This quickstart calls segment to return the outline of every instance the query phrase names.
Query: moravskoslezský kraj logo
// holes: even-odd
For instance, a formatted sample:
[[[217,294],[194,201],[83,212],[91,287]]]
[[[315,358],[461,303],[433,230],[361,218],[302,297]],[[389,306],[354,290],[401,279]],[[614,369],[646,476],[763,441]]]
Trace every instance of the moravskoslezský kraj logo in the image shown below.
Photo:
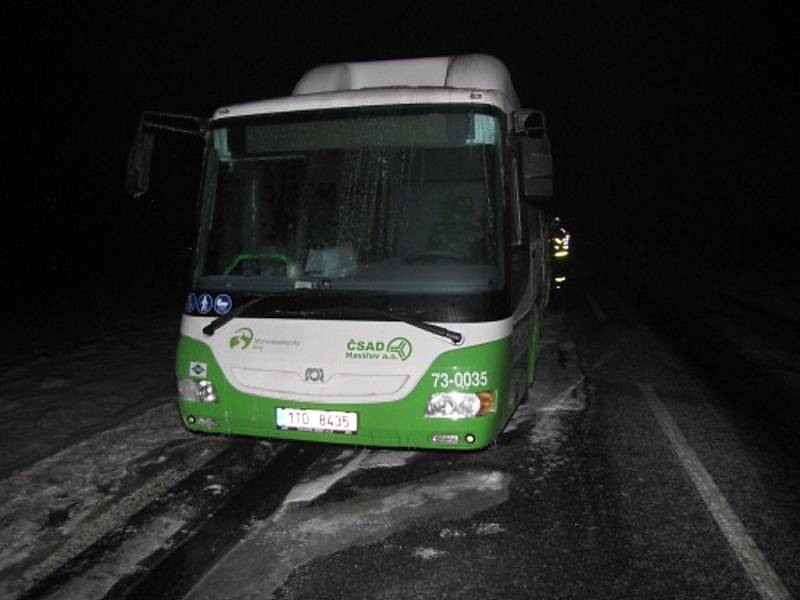
[[[235,331],[233,336],[229,340],[229,344],[232,349],[237,347],[243,350],[247,349],[252,343],[254,336],[253,332],[250,328],[241,328]]]

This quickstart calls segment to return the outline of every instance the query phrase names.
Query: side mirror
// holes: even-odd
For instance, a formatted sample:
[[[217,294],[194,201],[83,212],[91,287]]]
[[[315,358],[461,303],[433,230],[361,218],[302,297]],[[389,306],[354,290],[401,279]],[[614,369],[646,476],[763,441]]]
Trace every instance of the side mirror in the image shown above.
[[[520,138],[524,195],[532,199],[549,200],[553,197],[553,167],[550,143],[547,138],[532,138],[524,137]]]
[[[129,153],[125,184],[126,192],[137,199],[148,191],[155,135],[156,131],[160,130],[175,133],[196,136],[206,139],[209,129],[207,120],[196,116],[171,113],[146,111],[141,114],[135,138]]]
[[[140,126],[133,142],[129,153],[125,185],[127,193],[137,199],[148,191],[155,136],[155,132],[143,130]]]
[[[546,120],[543,112],[539,110],[527,109],[522,109],[514,112],[513,116],[514,122],[514,133],[534,138],[547,138],[547,133]]]

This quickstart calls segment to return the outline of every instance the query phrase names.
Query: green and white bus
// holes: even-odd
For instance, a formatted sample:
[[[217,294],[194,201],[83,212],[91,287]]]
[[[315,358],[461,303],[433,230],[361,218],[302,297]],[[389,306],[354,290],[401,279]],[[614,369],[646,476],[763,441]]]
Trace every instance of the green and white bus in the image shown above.
[[[486,54],[329,65],[315,68],[302,77],[291,96],[221,108],[198,127],[206,145],[192,277],[181,328],[176,364],[179,409],[186,427],[195,431],[370,446],[465,449],[485,448],[499,434],[533,382],[542,316],[549,296],[549,251],[543,210],[552,198],[552,162],[542,112],[521,109],[506,67]],[[132,193],[144,192],[154,129],[180,129],[163,126],[144,113],[128,170]]]

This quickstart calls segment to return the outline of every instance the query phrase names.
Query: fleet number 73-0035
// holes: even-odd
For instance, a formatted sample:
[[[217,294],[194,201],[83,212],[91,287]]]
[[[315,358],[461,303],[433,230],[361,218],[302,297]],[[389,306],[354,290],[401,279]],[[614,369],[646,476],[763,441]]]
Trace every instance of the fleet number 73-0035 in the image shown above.
[[[435,372],[431,373],[434,381],[433,388],[467,388],[488,385],[488,376],[487,371],[466,371],[453,373],[441,372]]]

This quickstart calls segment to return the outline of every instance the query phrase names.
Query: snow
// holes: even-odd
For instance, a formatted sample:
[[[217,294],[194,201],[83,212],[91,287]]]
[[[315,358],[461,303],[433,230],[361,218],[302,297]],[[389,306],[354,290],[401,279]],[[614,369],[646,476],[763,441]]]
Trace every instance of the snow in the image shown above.
[[[322,495],[330,489],[336,483],[358,470],[365,457],[369,451],[363,449],[345,464],[322,476],[318,477],[302,482],[294,487],[287,496],[284,502],[285,505],[294,503],[305,502],[309,502]],[[350,450],[346,450],[339,455],[339,460],[348,458],[354,453]]]
[[[476,534],[484,536],[495,535],[501,534],[506,532],[507,530],[502,526],[498,523],[494,522],[490,522],[488,523],[482,523],[477,526],[475,530]]]
[[[230,590],[236,589],[239,597],[256,598],[269,598],[295,569],[317,558],[329,555],[351,546],[378,542],[416,522],[432,519],[463,519],[507,500],[511,476],[503,472],[480,469],[466,469],[433,475],[413,482],[374,489],[359,489],[355,496],[344,501],[313,504],[286,504],[268,519],[253,526],[246,537],[224,557],[196,585],[186,597],[192,599],[213,599],[230,596]],[[419,557],[425,560],[437,557],[435,549],[421,548]],[[350,470],[353,458],[341,468]]]
[[[434,548],[423,547],[421,548],[416,548],[413,552],[414,556],[423,560],[431,560],[448,554],[444,551],[438,550]]]
[[[173,402],[176,318],[124,320],[77,345],[79,323],[60,332],[60,340],[35,357],[17,361],[8,349],[0,356],[4,384],[0,418],[0,598],[14,599],[105,535],[126,525],[132,516],[224,450],[230,442],[222,437],[190,435],[182,426]],[[192,591],[192,598],[212,598],[240,577],[253,597],[269,597],[297,567],[350,546],[378,542],[422,520],[442,519],[449,522],[439,532],[440,541],[505,534],[500,522],[453,523],[506,501],[512,476],[500,470],[461,469],[378,489],[352,488],[353,494],[345,500],[322,502],[330,491],[355,479],[367,469],[399,469],[427,456],[424,452],[348,449],[318,459],[271,518],[250,524],[245,537]],[[586,408],[592,372],[602,366],[608,355],[589,365],[580,365],[576,345],[569,337],[566,315],[551,311],[547,319],[536,383],[506,429],[525,437],[527,448],[523,461],[534,480],[546,479],[564,462],[570,418]],[[135,530],[125,531],[125,542],[82,575],[54,591],[51,598],[102,598],[120,578],[141,568],[142,561],[166,545],[196,515],[177,504]],[[778,376],[796,389],[800,374],[789,342],[776,346],[769,331],[759,331],[709,310],[707,321],[752,359],[772,364]],[[761,293],[762,282],[720,281],[708,282],[721,294],[746,299],[765,313],[796,325],[798,297],[769,286]],[[406,550],[421,561],[440,559],[444,552],[429,545]],[[225,495],[229,490],[210,476],[203,488],[205,495]]]
[[[336,484],[360,470],[364,470],[376,468],[397,468],[405,465],[420,453],[414,452],[400,452],[381,450],[362,450],[356,453],[352,450],[345,450],[334,459],[331,466],[319,461],[310,470],[305,480],[294,487],[284,501],[284,506],[295,503],[310,502],[323,495]],[[331,469],[327,472],[318,474],[320,467]]]
[[[220,495],[225,493],[225,487],[220,484],[212,484],[205,487],[204,490],[214,495]]]
[[[439,534],[440,538],[445,539],[449,539],[462,538],[466,536],[465,532],[459,529],[447,528],[443,528]]]
[[[169,546],[171,537],[177,533],[185,524],[185,520],[168,515],[158,517],[148,525],[147,530],[135,536],[125,544],[124,548],[115,550],[112,556],[93,566],[82,576],[68,581],[64,586],[47,596],[47,600],[91,600],[104,598],[116,582],[125,575],[137,570],[139,563],[161,548]]]
[[[44,351],[33,359],[23,351],[16,359],[10,348],[2,354],[4,373],[3,401],[0,405],[0,537],[0,597],[13,599],[108,533],[125,524],[130,517],[222,451],[229,444],[224,438],[199,438],[184,430],[173,402],[173,366],[177,324],[175,316],[153,315],[132,320],[118,316],[107,317],[106,327],[92,335],[82,323],[65,326],[39,349]],[[139,532],[118,564],[130,567],[162,544],[183,521],[174,515],[144,535]],[[93,598],[86,588],[73,597]],[[79,346],[72,345],[75,339],[85,340]],[[114,577],[107,577],[106,584],[113,585]]]
[[[586,408],[585,392],[586,374],[579,368],[576,344],[570,340],[558,340],[553,338],[556,332],[564,332],[563,314],[551,314],[543,333],[542,348],[555,347],[556,351],[542,351],[537,366],[537,376],[533,386],[529,389],[527,401],[519,406],[506,427],[506,432],[511,432],[521,429],[528,431],[528,436],[533,446],[560,440],[562,413],[581,411]],[[597,368],[605,359],[592,367]]]
[[[70,347],[70,341],[81,334],[62,331],[56,342],[37,358],[20,363],[7,354],[3,356],[3,401],[0,405],[0,477],[4,477],[53,453],[87,438],[94,433],[109,429],[153,407],[170,401],[174,393],[173,366],[177,323],[173,320],[153,317],[134,323],[121,321],[119,330],[102,334],[78,347]]]
[[[564,334],[568,331],[563,313],[551,313],[547,318],[541,343],[543,349],[538,360],[536,380],[528,392],[527,401],[519,406],[506,427],[506,433],[523,430],[527,436],[529,451],[524,460],[527,471],[535,481],[543,481],[569,460],[562,449],[568,438],[567,424],[570,415],[586,410],[588,379],[592,372],[601,367],[612,355],[608,353],[588,367],[581,367],[576,343]]]
[[[84,331],[73,336],[66,328],[52,338],[37,357],[5,351],[1,358],[4,368],[4,401],[0,406],[0,477],[0,598],[18,597],[107,534],[125,526],[134,514],[172,489],[182,479],[218,455],[230,443],[224,437],[196,436],[184,430],[173,402],[176,319],[157,315],[133,320],[117,316],[108,318],[112,325],[92,335]],[[165,513],[124,533],[125,541],[82,575],[54,591],[51,598],[102,598],[120,578],[139,569],[141,561],[169,544],[172,536],[195,517],[187,507],[171,504]],[[328,461],[318,461],[284,501],[283,513],[308,504],[361,470],[403,467],[420,453],[379,450],[345,450]],[[305,521],[305,531],[337,531],[339,524],[329,516]],[[501,478],[479,477],[472,482],[485,491],[500,492]],[[227,488],[210,477],[202,490],[209,495],[226,495]],[[379,511],[387,514],[402,507],[408,498],[400,492]],[[71,346],[70,339],[83,339],[83,344]]]
[[[404,466],[422,454],[420,452],[385,450],[372,450],[367,454],[362,462],[362,468],[395,468]]]
[[[184,477],[204,464],[227,446],[225,439],[195,437],[183,429],[174,406],[165,403],[110,430],[92,436],[5,479],[0,490],[0,597],[10,597],[27,589],[30,585],[56,568],[126,521],[143,507],[166,492]]]
[[[4,402],[0,408],[0,473],[5,477],[0,492],[0,597],[15,598],[108,533],[126,524],[130,517],[222,451],[229,443],[223,437],[197,437],[183,429],[173,403],[175,322],[164,317],[149,320],[125,321],[76,347],[69,347],[69,334],[37,359],[6,363]],[[269,539],[278,540],[289,554],[279,562],[285,566],[271,574],[277,585],[298,564],[348,545],[383,538],[418,519],[472,514],[507,498],[510,475],[499,471],[458,471],[379,490],[360,490],[351,500],[320,508],[314,502],[365,470],[402,468],[425,454],[420,452],[348,449],[313,464],[302,482],[292,490],[271,520],[251,525],[244,547]],[[56,598],[101,598],[119,578],[136,570],[142,560],[164,545],[192,517],[178,506],[136,531],[126,532],[126,542],[76,580],[59,589]],[[537,397],[530,402],[543,410],[529,414],[538,423],[548,404],[566,410],[579,400],[572,392],[582,386],[577,370],[572,380],[548,391],[550,400]],[[203,488],[205,494],[224,495],[228,489],[211,478]],[[462,530],[443,530],[442,537],[466,535]],[[375,527],[364,527],[365,520]]]

